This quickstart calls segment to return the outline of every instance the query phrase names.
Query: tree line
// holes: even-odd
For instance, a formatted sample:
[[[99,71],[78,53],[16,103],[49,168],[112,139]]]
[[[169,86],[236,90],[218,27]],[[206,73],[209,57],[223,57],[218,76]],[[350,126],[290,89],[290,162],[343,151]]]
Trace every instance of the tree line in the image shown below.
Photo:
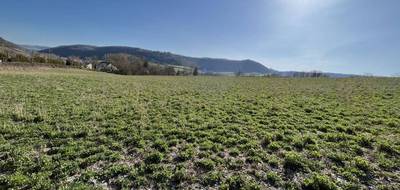
[[[126,75],[198,75],[198,68],[190,69],[182,69],[182,68],[169,65],[164,65],[152,63],[138,57],[127,54],[119,53],[117,54],[107,54],[105,57],[106,62],[110,63],[118,69],[117,71],[114,71],[114,73]]]
[[[87,68],[87,65],[91,65],[90,69],[94,69],[100,71],[110,72],[118,74],[127,75],[198,75],[199,73],[198,68],[193,68],[178,66],[156,64],[135,56],[128,54],[119,53],[117,54],[109,54],[105,55],[103,59],[94,58],[87,58],[81,59],[80,57],[72,56],[67,58],[63,58],[52,54],[39,53],[33,52],[30,54],[25,54],[11,53],[7,51],[0,51],[0,58],[1,62],[6,63],[19,63],[44,64],[64,66],[72,67]],[[115,69],[107,69],[108,66]],[[107,66],[104,66],[105,63]]]
[[[14,62],[33,63],[42,63],[55,64],[64,65],[65,63],[66,62],[59,57],[51,54],[45,54],[33,53],[30,55],[29,56],[27,55],[15,53],[10,53],[6,51],[2,51],[4,52],[0,52],[0,60],[3,62]]]

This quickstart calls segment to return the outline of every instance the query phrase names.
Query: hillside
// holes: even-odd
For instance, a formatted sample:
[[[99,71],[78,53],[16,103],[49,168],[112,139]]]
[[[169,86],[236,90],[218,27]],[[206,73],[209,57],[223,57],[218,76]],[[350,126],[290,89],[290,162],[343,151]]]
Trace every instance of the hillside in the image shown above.
[[[234,60],[223,59],[203,58],[197,58],[179,55],[166,52],[153,51],[137,48],[117,46],[110,46],[102,47],[83,45],[72,45],[70,46],[62,46],[43,50],[40,52],[50,52],[60,56],[66,57],[70,56],[87,57],[92,57],[103,58],[106,54],[115,53],[124,53],[134,55],[143,59],[154,63],[163,64],[186,66],[194,67],[197,66],[203,72],[234,72],[257,73],[270,73],[275,71],[268,68],[257,62],[249,60],[240,60],[242,61]]]
[[[31,45],[19,44],[19,46],[24,48],[28,50],[34,51],[38,51],[51,48],[52,47],[45,46],[35,45]]]
[[[57,66],[65,66],[65,64],[64,60],[60,57],[56,55],[47,53],[43,53],[32,50],[21,46],[6,40],[0,37],[0,58],[1,62],[6,62],[20,65],[20,63],[34,63],[39,65],[44,63],[48,65]]]
[[[26,62],[33,53],[38,58],[33,61],[38,62],[45,62],[45,58],[52,57],[53,62],[62,63],[61,57],[67,57],[74,56],[82,58],[89,58],[104,59],[104,56],[108,54],[115,54],[120,53],[133,55],[145,61],[166,66],[172,66],[175,68],[179,68],[183,65],[183,68],[189,68],[198,67],[202,73],[229,75],[236,73],[251,74],[264,74],[285,77],[298,77],[305,74],[309,75],[313,72],[283,71],[277,71],[266,67],[260,63],[252,60],[236,60],[209,58],[198,58],[173,54],[174,53],[147,50],[139,48],[119,46],[106,46],[102,47],[86,45],[79,45],[61,46],[53,48],[46,48],[45,46],[27,45],[20,45],[7,41],[0,37],[0,59],[6,57],[6,55],[14,57],[11,61],[19,61]],[[336,73],[319,72],[324,76],[335,78],[342,78],[356,76],[356,75]]]
[[[0,37],[0,52],[1,52],[13,55],[21,54],[24,55],[28,55],[28,53],[26,49],[18,45],[4,39]]]

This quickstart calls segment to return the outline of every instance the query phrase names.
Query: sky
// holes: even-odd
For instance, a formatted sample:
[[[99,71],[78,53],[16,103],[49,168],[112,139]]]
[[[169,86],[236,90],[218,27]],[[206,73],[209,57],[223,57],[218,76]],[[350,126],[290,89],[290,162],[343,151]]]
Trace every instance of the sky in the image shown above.
[[[239,59],[251,59],[259,62],[270,68],[285,71],[305,71],[318,70],[328,72],[383,75],[389,76],[400,73],[400,0],[394,0],[198,0],[40,0],[2,0],[0,15],[0,36],[15,43],[23,44],[53,46],[77,44],[102,45],[119,45],[171,52],[188,56]]]

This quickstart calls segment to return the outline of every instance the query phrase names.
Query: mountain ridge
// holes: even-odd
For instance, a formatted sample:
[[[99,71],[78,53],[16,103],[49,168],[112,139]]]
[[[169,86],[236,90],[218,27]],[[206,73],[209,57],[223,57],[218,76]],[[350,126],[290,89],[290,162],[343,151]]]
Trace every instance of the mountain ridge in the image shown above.
[[[79,44],[73,45],[64,45],[52,48],[45,49],[34,51],[38,53],[49,54],[54,54],[63,57],[75,56],[83,58],[86,57],[98,56],[98,58],[102,58],[105,55],[111,53],[125,53],[130,54],[151,62],[166,65],[175,65],[182,66],[197,67],[204,73],[216,74],[233,73],[271,75],[285,77],[291,77],[306,74],[311,74],[314,72],[286,71],[279,71],[269,68],[258,62],[249,59],[239,60],[235,60],[224,58],[194,57],[180,55],[168,52],[154,51],[135,47],[123,46],[98,46]],[[6,40],[0,36],[0,52],[7,52],[15,55],[17,54],[21,54],[29,57],[34,47],[44,47],[46,46],[24,45],[19,45]],[[336,78],[359,76],[354,74],[333,73],[329,72],[318,72],[324,76]]]
[[[31,45],[23,44],[19,44],[17,45],[25,49],[33,51],[40,51],[42,50],[51,48],[52,47],[37,45]]]
[[[222,58],[212,58],[204,57],[200,58],[180,55],[168,52],[156,51],[134,47],[122,46],[97,46],[78,44],[74,45],[65,45],[43,50],[40,52],[50,52],[59,56],[67,57],[71,56],[75,56],[83,58],[86,57],[92,57],[103,58],[106,54],[117,53],[124,53],[134,55],[148,61],[160,64],[164,64],[197,67],[203,72],[229,72],[258,73],[263,74],[276,72],[258,62],[249,59],[243,60],[234,60]]]

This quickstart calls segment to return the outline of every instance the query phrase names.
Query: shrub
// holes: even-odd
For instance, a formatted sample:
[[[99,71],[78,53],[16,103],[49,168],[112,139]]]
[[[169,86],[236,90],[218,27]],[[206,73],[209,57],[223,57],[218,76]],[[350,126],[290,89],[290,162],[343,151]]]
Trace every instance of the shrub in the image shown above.
[[[268,159],[268,164],[273,167],[278,167],[279,164],[279,160],[275,155],[271,155]]]
[[[365,172],[369,172],[373,169],[372,168],[370,164],[369,161],[368,161],[361,157],[355,157],[354,162],[355,166],[360,169],[364,171]]]
[[[172,139],[168,141],[168,146],[171,147],[175,146],[179,143],[178,139]]]
[[[311,156],[313,158],[319,159],[323,156],[322,155],[319,151],[313,150],[315,151],[311,151],[309,154],[309,156]]]
[[[252,155],[254,156],[249,156],[246,158],[246,162],[251,163],[261,163],[262,161],[261,157],[257,155]]]
[[[306,146],[307,145],[312,145],[317,144],[317,142],[314,138],[314,137],[309,135],[305,137],[304,136],[303,140]]]
[[[388,126],[394,128],[398,128],[400,125],[400,123],[395,121],[396,120],[390,120],[386,123],[387,125]]]
[[[270,173],[269,171],[266,175],[268,181],[271,185],[276,186],[282,181],[281,177],[278,174],[278,173],[270,171]]]
[[[176,183],[185,182],[183,181],[188,181],[190,180],[190,176],[188,175],[186,170],[185,168],[181,168],[181,169],[175,171],[171,179],[172,182]]]
[[[221,185],[221,189],[237,190],[241,189],[250,190],[254,190],[261,189],[259,185],[252,179],[250,179],[246,176],[242,175],[234,175],[230,177]]]
[[[228,168],[233,170],[237,170],[242,168],[244,164],[244,161],[239,159],[235,160],[230,160],[228,164]]]
[[[197,167],[201,168],[201,169],[209,171],[210,170],[214,169],[215,165],[215,162],[213,160],[209,159],[204,159],[199,161],[198,161],[195,163]]]
[[[295,152],[287,152],[285,155],[284,162],[284,166],[287,170],[288,169],[295,171],[300,170],[304,168],[305,168],[305,162],[303,157],[299,154]]]
[[[110,178],[120,175],[127,174],[129,171],[129,167],[128,167],[125,165],[116,164],[111,166],[105,170],[103,176],[106,178]]]
[[[163,141],[159,139],[158,139],[154,142],[153,147],[154,148],[161,152],[165,152],[168,148],[167,142],[166,144],[164,141]]]
[[[310,108],[306,108],[303,110],[307,113],[312,113],[314,111]]]
[[[233,148],[229,153],[229,155],[235,157],[239,155],[240,153],[240,152],[237,148]]]
[[[371,148],[374,140],[370,135],[360,135],[357,139],[358,144],[363,147],[370,148]]]
[[[213,148],[214,144],[210,141],[204,141],[206,142],[202,142],[200,145],[200,150],[211,150]]]
[[[152,153],[151,153],[145,157],[144,161],[146,162],[144,163],[150,164],[154,164],[159,163],[163,160],[164,156],[163,154],[157,151]]]
[[[49,177],[51,174],[51,172],[40,172],[38,173],[34,173],[31,175],[32,185],[31,189],[55,189],[54,183],[52,183],[52,181]],[[0,187],[1,185],[1,179],[0,181]]]
[[[163,167],[157,170],[153,173],[152,178],[158,182],[156,183],[167,183],[173,175],[172,171],[168,168]]]
[[[387,154],[394,155],[399,154],[397,150],[392,146],[390,144],[388,141],[382,141],[384,142],[380,142],[378,146],[378,150],[382,152],[389,153]]]
[[[267,135],[265,136],[264,136],[261,142],[261,146],[265,148],[273,141],[272,135]]]
[[[383,168],[387,170],[391,170],[395,168],[396,167],[396,163],[393,161],[389,159],[385,158],[384,154],[380,153],[382,154],[379,154],[378,159],[378,163],[379,167]]]
[[[198,155],[199,158],[208,158],[213,154],[209,151],[200,151]]]
[[[329,155],[328,153],[328,158],[330,159],[337,164],[342,165],[344,165],[344,161],[346,160],[346,155],[343,153],[330,153]]]
[[[142,176],[138,176],[132,183],[134,187],[142,187],[148,184],[147,178],[146,178]]]
[[[328,177],[327,176],[315,173],[312,176],[304,180],[302,187],[306,190],[334,190],[338,189],[335,183]]]
[[[298,138],[300,137],[296,138],[293,140],[293,146],[298,149],[302,150],[304,148],[305,144],[305,143],[302,138]]]
[[[192,159],[194,157],[195,153],[194,149],[190,147],[191,148],[186,148],[186,149],[180,152],[176,158],[179,161],[186,161]]]
[[[25,187],[29,184],[30,180],[29,176],[27,176],[19,172],[17,172],[13,174],[8,178],[8,184],[12,187],[19,189]]]
[[[274,138],[276,141],[282,141],[284,139],[284,135],[280,133],[275,133]]]
[[[74,189],[72,190],[78,189],[76,190],[85,189],[97,189],[99,188],[95,188],[93,185],[89,184],[85,184],[80,182],[72,182],[71,184],[65,185],[60,187],[60,189]]]
[[[281,145],[280,147],[279,143],[275,142],[273,142],[268,145],[268,149],[272,151],[276,151],[280,149]]]
[[[213,171],[215,172],[210,172],[205,175],[202,180],[202,184],[210,186],[217,184],[222,178],[222,173],[221,173],[217,171]]]

